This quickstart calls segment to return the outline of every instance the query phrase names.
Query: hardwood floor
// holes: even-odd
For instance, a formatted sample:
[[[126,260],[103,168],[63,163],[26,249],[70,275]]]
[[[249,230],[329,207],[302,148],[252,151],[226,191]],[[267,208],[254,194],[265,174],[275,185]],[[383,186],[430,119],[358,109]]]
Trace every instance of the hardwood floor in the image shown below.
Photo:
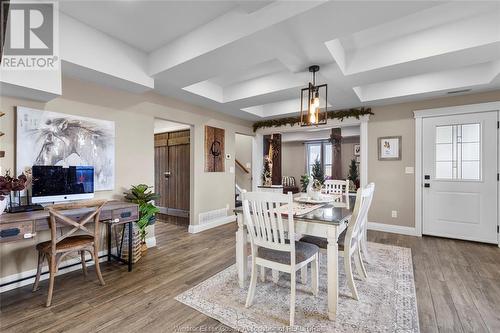
[[[147,253],[134,268],[133,272],[127,273],[125,265],[102,263],[101,267],[106,286],[99,286],[93,266],[89,268],[88,278],[85,282],[80,270],[57,277],[52,308],[44,308],[48,281],[42,281],[40,291],[32,293],[30,286],[0,294],[0,331],[5,332],[171,332],[180,331],[231,332],[232,330],[212,319],[174,300],[176,295],[235,263],[234,242],[235,224],[226,225],[198,234],[189,234],[185,226],[162,223],[157,223],[156,230],[158,246]],[[412,248],[421,332],[500,332],[500,249],[496,246],[430,237],[421,238],[369,231],[369,241],[408,247]]]

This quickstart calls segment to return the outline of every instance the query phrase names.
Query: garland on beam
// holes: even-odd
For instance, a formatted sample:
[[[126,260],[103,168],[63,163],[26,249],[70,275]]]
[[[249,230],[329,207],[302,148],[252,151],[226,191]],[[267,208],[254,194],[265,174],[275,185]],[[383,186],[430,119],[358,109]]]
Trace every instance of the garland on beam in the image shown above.
[[[332,111],[326,111],[327,119],[338,119],[342,122],[345,118],[354,117],[357,119],[364,115],[373,115],[370,108],[363,108],[354,108],[342,110]],[[279,127],[288,125],[293,126],[300,123],[300,116],[295,117],[289,117],[260,121],[253,123],[253,131],[256,132],[260,128]]]

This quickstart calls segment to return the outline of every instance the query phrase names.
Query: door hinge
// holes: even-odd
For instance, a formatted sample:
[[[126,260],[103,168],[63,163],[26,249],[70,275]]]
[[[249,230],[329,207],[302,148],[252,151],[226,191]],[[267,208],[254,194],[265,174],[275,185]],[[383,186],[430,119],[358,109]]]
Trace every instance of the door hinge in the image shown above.
[[[497,173],[497,181],[500,181],[500,173]]]
[[[500,233],[500,225],[497,225],[497,233]]]
[[[497,121],[497,129],[500,129],[500,121]]]

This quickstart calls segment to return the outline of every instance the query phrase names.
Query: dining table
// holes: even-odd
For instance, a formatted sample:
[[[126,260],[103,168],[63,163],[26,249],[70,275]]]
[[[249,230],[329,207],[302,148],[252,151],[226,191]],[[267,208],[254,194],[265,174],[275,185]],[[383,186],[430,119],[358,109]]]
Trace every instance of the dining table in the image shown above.
[[[338,306],[338,240],[339,236],[345,229],[352,213],[354,198],[349,198],[349,204],[342,202],[333,202],[327,203],[313,210],[301,215],[295,215],[293,217],[296,236],[301,237],[306,235],[327,238],[327,282],[328,316],[330,320],[335,320]],[[236,233],[236,261],[239,284],[240,288],[245,288],[248,277],[248,258],[249,254],[247,242],[248,240],[248,235],[242,207],[237,207],[235,211],[237,218],[238,229]]]

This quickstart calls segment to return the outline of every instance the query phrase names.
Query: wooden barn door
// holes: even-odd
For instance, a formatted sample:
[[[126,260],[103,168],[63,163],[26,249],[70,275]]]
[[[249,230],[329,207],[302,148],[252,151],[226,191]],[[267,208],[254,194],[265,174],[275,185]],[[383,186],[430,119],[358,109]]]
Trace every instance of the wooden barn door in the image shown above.
[[[155,134],[155,189],[161,196],[157,203],[160,208],[162,214],[180,217],[189,217],[190,185],[190,130]]]

